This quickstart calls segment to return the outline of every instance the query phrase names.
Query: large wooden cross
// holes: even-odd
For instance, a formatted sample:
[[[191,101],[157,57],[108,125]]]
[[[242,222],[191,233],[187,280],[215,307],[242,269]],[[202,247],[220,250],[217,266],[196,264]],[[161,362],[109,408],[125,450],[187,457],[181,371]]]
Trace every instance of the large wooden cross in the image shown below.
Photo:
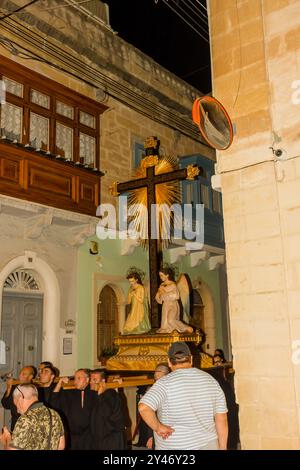
[[[121,194],[125,192],[142,188],[147,188],[147,203],[148,225],[149,261],[150,298],[151,304],[151,324],[152,328],[157,328],[160,326],[159,321],[159,304],[154,300],[159,286],[159,271],[162,261],[162,252],[159,246],[158,239],[152,239],[151,234],[151,227],[152,223],[151,216],[151,206],[156,203],[156,193],[155,189],[156,185],[173,181],[177,181],[187,179],[194,179],[200,172],[200,168],[192,166],[182,169],[157,175],[155,173],[155,166],[159,160],[159,147],[160,143],[156,137],[149,137],[145,143],[145,151],[146,155],[143,158],[143,163],[146,168],[146,177],[136,179],[122,183],[115,183],[114,190],[115,195]]]

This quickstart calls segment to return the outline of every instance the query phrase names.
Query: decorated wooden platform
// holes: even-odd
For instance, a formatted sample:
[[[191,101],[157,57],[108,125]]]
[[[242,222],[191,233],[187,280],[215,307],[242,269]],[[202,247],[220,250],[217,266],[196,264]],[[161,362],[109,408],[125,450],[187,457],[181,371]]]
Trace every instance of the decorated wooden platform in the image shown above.
[[[162,362],[167,362],[168,357],[167,352],[171,345],[175,342],[180,341],[188,343],[194,359],[194,365],[200,366],[201,358],[200,351],[198,347],[202,340],[202,336],[200,332],[196,331],[190,334],[182,334],[174,331],[170,334],[157,334],[157,333],[141,335],[120,335],[116,338],[114,343],[119,349],[117,354],[113,356],[107,361],[106,365],[107,371],[154,371],[157,365]],[[212,367],[212,361],[208,361],[206,367]]]

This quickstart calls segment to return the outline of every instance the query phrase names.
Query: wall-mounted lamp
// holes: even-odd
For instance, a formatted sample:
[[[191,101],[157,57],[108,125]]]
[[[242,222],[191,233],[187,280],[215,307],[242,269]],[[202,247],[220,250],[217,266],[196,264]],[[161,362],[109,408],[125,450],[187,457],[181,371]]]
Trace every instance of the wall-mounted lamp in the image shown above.
[[[91,255],[98,255],[99,251],[98,250],[98,242],[92,241],[90,241],[90,247],[89,251]]]

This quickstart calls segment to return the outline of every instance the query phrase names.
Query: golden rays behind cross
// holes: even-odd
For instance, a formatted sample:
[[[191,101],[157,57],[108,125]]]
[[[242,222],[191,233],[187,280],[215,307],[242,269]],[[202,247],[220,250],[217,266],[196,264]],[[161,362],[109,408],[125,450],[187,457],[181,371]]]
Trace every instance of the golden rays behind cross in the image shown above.
[[[158,244],[160,249],[166,248],[169,242],[172,229],[174,222],[176,223],[176,216],[169,208],[174,204],[180,204],[181,198],[180,186],[178,181],[172,181],[155,185],[155,199],[159,210],[156,216],[158,221]],[[147,197],[147,187],[129,191],[128,200],[128,204],[131,216],[130,224],[133,229],[140,234],[140,244],[145,248],[147,247],[148,235]],[[135,179],[147,177],[146,171],[148,166],[155,166],[155,175],[158,175],[171,172],[178,168],[176,158],[168,156],[162,157],[152,156],[150,161],[149,157],[142,159],[140,166],[136,170],[134,174]]]

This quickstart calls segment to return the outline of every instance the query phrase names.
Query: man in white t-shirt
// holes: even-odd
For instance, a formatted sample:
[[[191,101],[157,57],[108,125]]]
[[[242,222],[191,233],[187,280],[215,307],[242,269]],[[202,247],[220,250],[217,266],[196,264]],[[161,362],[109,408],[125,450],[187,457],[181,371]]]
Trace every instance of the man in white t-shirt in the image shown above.
[[[153,429],[155,440],[155,449],[162,450],[226,450],[228,432],[227,417],[227,408],[224,393],[216,380],[207,373],[192,366],[192,358],[190,350],[187,344],[182,342],[174,342],[168,352],[168,362],[172,372],[156,382],[142,398],[139,404],[139,411],[145,422]]]

